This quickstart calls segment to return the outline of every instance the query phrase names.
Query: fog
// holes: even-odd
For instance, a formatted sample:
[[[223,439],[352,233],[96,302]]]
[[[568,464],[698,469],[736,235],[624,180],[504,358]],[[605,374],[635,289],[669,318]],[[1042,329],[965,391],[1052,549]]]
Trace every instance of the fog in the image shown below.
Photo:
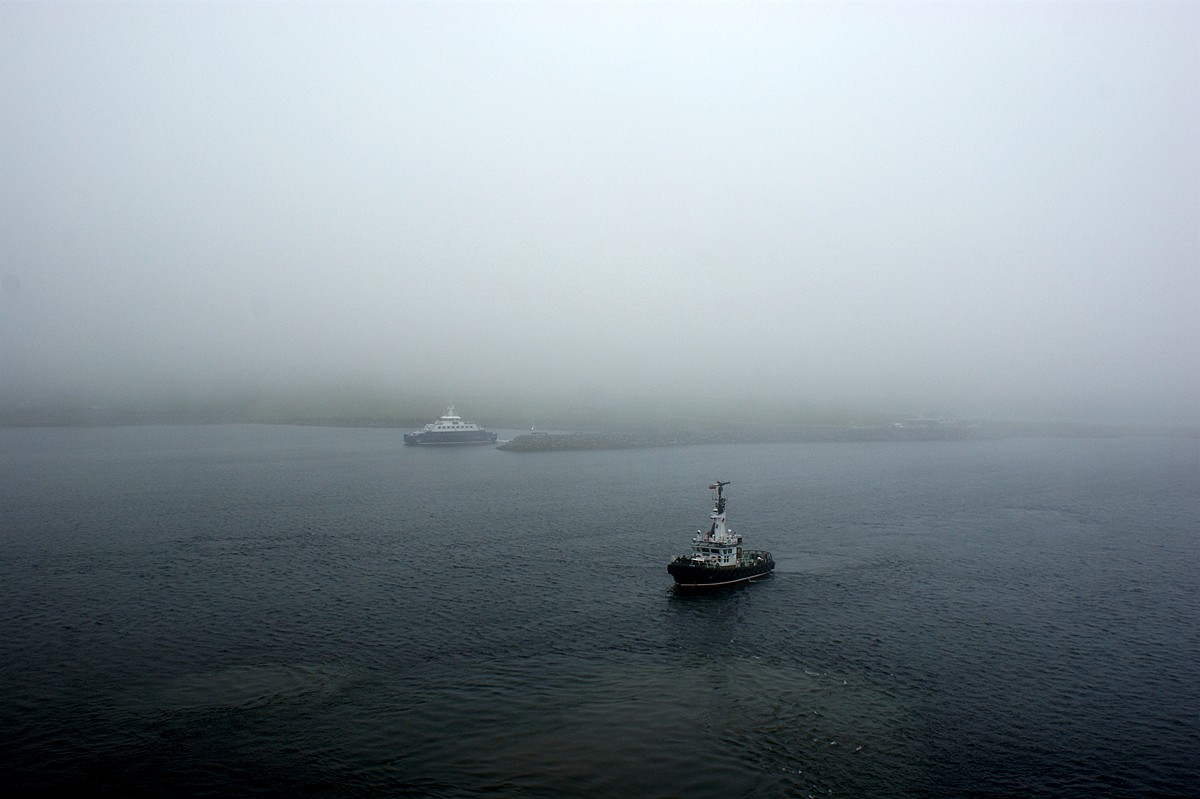
[[[92,402],[228,391],[302,392],[344,386],[405,396],[473,397],[543,395],[841,406],[879,412],[1134,420],[1200,425],[1200,7],[1193,3],[165,3],[0,3],[0,395],[13,404],[65,393]]]

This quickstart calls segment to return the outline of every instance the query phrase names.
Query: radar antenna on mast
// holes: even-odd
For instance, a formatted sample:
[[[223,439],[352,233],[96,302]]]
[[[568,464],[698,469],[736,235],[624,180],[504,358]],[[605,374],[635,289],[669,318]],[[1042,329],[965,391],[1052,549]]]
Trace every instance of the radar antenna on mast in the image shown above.
[[[725,503],[726,502],[723,496],[723,487],[731,483],[729,481],[718,481],[708,487],[711,489],[715,489],[717,492],[717,499],[715,513],[719,515],[724,513]]]

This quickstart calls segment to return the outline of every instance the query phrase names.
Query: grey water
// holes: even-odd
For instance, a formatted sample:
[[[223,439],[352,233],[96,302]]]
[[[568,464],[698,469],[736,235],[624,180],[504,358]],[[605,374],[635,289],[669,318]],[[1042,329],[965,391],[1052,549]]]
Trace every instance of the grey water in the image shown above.
[[[9,795],[378,797],[1180,797],[1200,795],[1200,441],[1168,438],[1052,439],[696,446],[641,450],[518,454],[483,448],[404,448],[400,431],[274,426],[0,429],[0,767]],[[708,518],[711,481],[728,479],[729,518],[748,546],[772,550],[778,571],[767,580],[706,595],[677,594],[664,567]]]

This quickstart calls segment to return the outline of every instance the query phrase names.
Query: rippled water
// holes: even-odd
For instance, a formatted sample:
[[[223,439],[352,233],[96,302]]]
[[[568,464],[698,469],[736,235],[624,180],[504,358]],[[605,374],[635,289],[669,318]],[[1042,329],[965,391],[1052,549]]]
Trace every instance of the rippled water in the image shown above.
[[[18,794],[334,796],[723,797],[1196,796],[1200,782],[1200,441],[1161,439],[1047,440],[714,446],[629,451],[514,454],[490,449],[405,449],[400,431],[251,426],[0,430],[0,642],[0,769]],[[730,521],[751,546],[773,550],[778,570],[772,579],[706,596],[676,595],[664,566],[706,519],[713,479],[728,479]]]

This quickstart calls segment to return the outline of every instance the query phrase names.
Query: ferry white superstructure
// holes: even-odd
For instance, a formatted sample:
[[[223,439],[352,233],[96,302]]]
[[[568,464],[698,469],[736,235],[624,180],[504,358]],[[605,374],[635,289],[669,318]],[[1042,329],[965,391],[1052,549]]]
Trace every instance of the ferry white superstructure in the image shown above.
[[[437,421],[426,424],[422,430],[404,435],[404,443],[408,445],[429,444],[477,444],[494,443],[497,439],[497,433],[485,430],[474,422],[462,419],[455,411],[452,403],[447,410]]]

